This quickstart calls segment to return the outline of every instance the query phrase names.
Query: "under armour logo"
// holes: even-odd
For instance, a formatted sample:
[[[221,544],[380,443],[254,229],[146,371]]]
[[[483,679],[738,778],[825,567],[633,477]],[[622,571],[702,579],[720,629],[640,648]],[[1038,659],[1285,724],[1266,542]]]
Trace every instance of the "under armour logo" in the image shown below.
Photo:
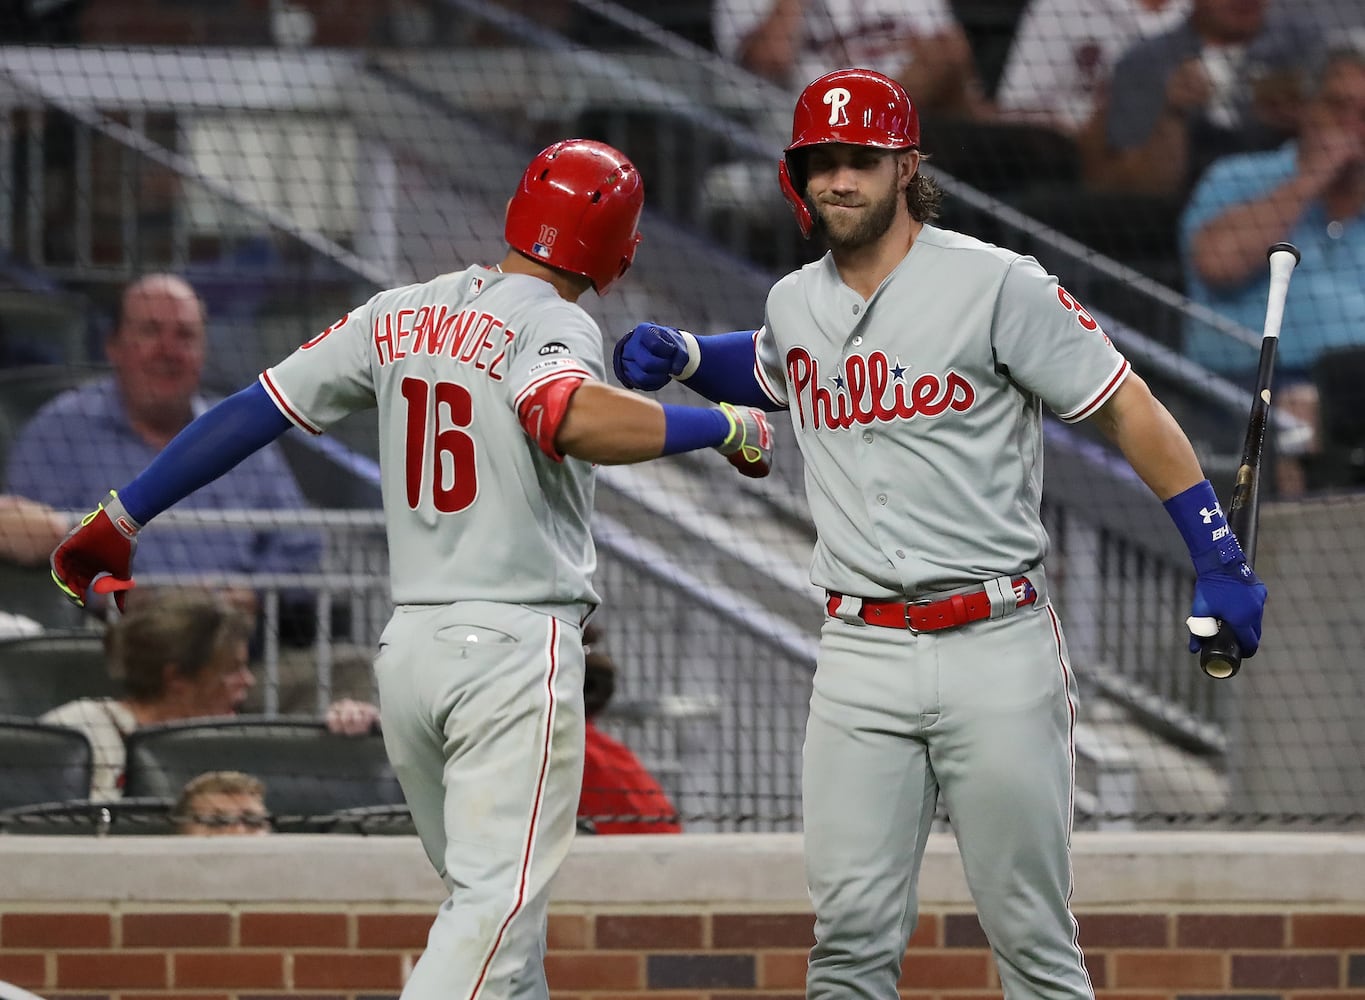
[[[1211,524],[1215,517],[1222,518],[1224,515],[1219,504],[1216,502],[1212,510],[1203,507],[1199,512],[1203,519],[1203,524]]]
[[[831,89],[824,94],[822,102],[830,106],[830,112],[828,124],[832,126],[848,124],[848,119],[844,110],[851,99],[851,92],[845,88],[837,87]]]

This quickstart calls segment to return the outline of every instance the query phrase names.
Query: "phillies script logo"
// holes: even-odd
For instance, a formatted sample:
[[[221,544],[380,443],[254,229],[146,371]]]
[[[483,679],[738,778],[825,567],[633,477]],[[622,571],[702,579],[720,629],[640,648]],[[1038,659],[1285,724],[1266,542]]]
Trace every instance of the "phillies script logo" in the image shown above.
[[[788,351],[786,360],[788,377],[801,426],[806,426],[808,419],[813,427],[845,429],[853,425],[913,418],[917,416],[935,417],[949,410],[965,412],[976,402],[976,390],[964,376],[950,368],[944,377],[930,372],[911,377],[898,359],[894,365],[878,350],[867,356],[850,355],[834,375],[822,379],[818,362],[802,347]]]

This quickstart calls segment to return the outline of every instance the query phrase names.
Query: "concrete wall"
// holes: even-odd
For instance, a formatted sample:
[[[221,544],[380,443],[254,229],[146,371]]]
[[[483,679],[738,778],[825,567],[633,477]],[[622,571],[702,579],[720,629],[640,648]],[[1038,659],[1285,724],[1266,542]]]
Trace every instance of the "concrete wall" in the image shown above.
[[[333,1000],[395,996],[420,951],[442,890],[414,839],[281,836],[261,838],[150,838],[0,837],[0,978],[52,998],[107,997],[113,1000],[255,1000],[283,996]],[[1365,997],[1365,835],[1232,833],[1108,834],[1077,834],[1074,849],[1077,914],[1093,980],[1102,999],[1137,1000],[1240,996],[1257,1000],[1360,1000]],[[634,1000],[645,993],[666,1000],[776,1000],[801,996],[812,922],[804,891],[798,835],[696,835],[676,837],[580,837],[557,884],[547,965],[555,1000]],[[989,951],[978,927],[951,838],[932,837],[921,882],[922,918],[907,955],[901,993],[907,997],[973,1000],[1001,992]]]

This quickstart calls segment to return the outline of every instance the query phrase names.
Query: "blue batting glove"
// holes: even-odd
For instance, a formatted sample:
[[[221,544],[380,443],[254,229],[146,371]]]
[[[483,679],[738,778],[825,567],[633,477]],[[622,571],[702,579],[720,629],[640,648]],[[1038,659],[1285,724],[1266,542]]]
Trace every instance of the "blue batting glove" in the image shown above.
[[[1192,653],[1200,652],[1201,640],[1217,635],[1219,619],[1225,622],[1233,632],[1244,657],[1253,655],[1259,644],[1267,589],[1248,564],[1238,539],[1231,530],[1211,485],[1205,480],[1164,501],[1164,506],[1179,530],[1189,550],[1196,574],[1195,592],[1190,615],[1186,623],[1191,633],[1189,648]]]
[[[1257,650],[1261,638],[1263,610],[1267,597],[1267,588],[1244,561],[1239,560],[1198,573],[1194,595],[1188,627],[1192,630],[1189,646],[1191,654],[1200,652],[1201,639],[1216,634],[1218,619],[1232,629],[1244,658],[1250,658]]]
[[[681,373],[689,360],[686,342],[681,331],[675,328],[649,323],[642,323],[617,342],[613,352],[613,370],[623,387],[654,392],[667,384],[671,378]]]

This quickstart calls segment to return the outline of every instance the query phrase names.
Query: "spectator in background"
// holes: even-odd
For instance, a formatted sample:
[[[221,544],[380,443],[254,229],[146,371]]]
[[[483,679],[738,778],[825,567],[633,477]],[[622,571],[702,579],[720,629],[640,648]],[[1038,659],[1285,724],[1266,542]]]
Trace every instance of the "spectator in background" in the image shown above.
[[[203,305],[187,282],[170,274],[154,274],[132,283],[123,293],[117,323],[105,346],[114,374],[67,391],[48,403],[21,429],[7,458],[7,491],[62,510],[85,509],[90,495],[106,493],[112,484],[128,481],[207,405],[199,390],[206,356],[206,332]],[[142,572],[183,574],[310,571],[317,568],[320,542],[314,533],[295,530],[165,527],[141,537],[138,556]],[[242,462],[230,473],[196,492],[187,506],[202,509],[302,509],[305,501],[277,446],[271,445]],[[229,597],[243,610],[254,611],[258,600],[252,591],[229,591]]]
[[[52,550],[61,540],[70,528],[66,518],[46,505],[21,496],[0,495],[0,560],[26,566],[45,565]]]
[[[1003,119],[1028,120],[1075,138],[1101,108],[1117,58],[1137,41],[1168,31],[1188,16],[1192,0],[1032,0],[1027,4],[1013,38],[994,99]]]
[[[718,51],[751,71],[797,93],[811,80],[839,65],[857,65],[875,69],[899,80],[915,96],[919,112],[939,112],[974,117],[986,115],[989,107],[976,68],[968,38],[954,15],[949,0],[714,0],[713,28]]]
[[[1093,188],[1183,198],[1210,162],[1222,155],[1270,148],[1284,141],[1293,130],[1300,85],[1317,49],[1317,31],[1291,14],[1267,16],[1268,0],[1194,0],[1189,17],[1172,30],[1137,43],[1123,54],[1114,70],[1103,115],[1103,129],[1096,128],[1081,145],[1087,182]]]
[[[594,720],[609,704],[615,689],[615,664],[601,647],[601,630],[595,623],[584,626],[586,743],[582,791],[578,811],[579,824],[589,822],[597,834],[681,833],[677,810],[655,778],[629,748],[596,728]]]
[[[1314,364],[1325,349],[1365,344],[1365,37],[1329,49],[1310,84],[1298,139],[1276,150],[1230,157],[1213,165],[1194,192],[1181,220],[1181,244],[1190,297],[1257,332],[1262,327],[1269,282],[1266,247],[1281,240],[1295,243],[1302,255],[1285,308],[1283,337],[1277,355],[1277,407],[1304,420],[1315,433],[1307,446],[1308,455],[1318,452],[1318,395],[1310,380]],[[1186,350],[1195,361],[1240,380],[1249,380],[1257,362],[1252,350],[1232,347],[1226,337],[1196,324],[1187,331]],[[1278,475],[1281,494],[1301,493],[1306,485],[1302,466],[1281,461]]]
[[[259,779],[238,771],[213,771],[198,776],[185,784],[172,812],[178,834],[194,836],[265,835],[272,831],[270,814],[265,804],[265,786]]]
[[[45,565],[51,550],[65,535],[69,528],[66,518],[45,505],[18,496],[0,495],[0,561],[25,566]],[[26,615],[16,613],[11,609],[0,608],[0,639],[36,634],[42,631],[42,625]]]
[[[126,757],[124,738],[140,727],[168,722],[232,716],[240,709],[255,681],[248,664],[249,617],[214,593],[189,591],[164,594],[142,590],[128,600],[128,613],[110,626],[104,640],[111,673],[120,680],[125,691],[122,698],[83,698],[45,712],[40,721],[78,729],[86,734],[93,749],[92,799],[103,800],[121,798]],[[378,709],[373,705],[343,699],[332,705],[325,720],[330,731],[350,735],[367,734],[378,722]]]

